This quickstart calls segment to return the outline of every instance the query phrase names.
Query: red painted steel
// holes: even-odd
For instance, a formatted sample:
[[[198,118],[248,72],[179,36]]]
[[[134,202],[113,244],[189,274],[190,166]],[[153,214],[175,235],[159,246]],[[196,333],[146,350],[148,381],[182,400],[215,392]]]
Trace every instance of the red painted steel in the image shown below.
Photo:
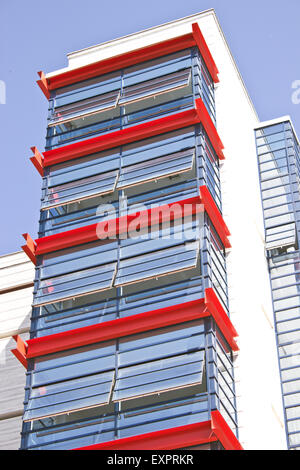
[[[97,136],[89,139],[83,140],[47,151],[43,153],[44,158],[43,162],[45,167],[71,160],[91,154],[148,138],[192,125],[196,124],[200,122],[200,118],[195,108],[185,111],[142,123],[137,125]]]
[[[224,147],[215,127],[201,98],[198,98],[195,102],[195,108],[160,118],[106,134],[84,140],[46,151],[42,154],[37,151],[36,147],[31,147],[35,155],[31,159],[41,175],[43,168],[98,152],[141,140],[200,123],[202,124],[220,160],[225,158],[222,150]]]
[[[37,357],[48,354],[122,337],[184,322],[207,317],[212,316],[216,322],[220,330],[231,347],[235,351],[239,350],[234,339],[238,335],[212,288],[205,289],[205,298],[159,309],[146,312],[89,326],[71,330],[64,332],[37,338],[27,340],[28,347],[26,353],[27,358]]]
[[[18,334],[12,337],[16,342],[17,343],[17,347],[16,349],[12,349],[11,351],[15,356],[27,370],[28,366],[27,359],[27,345]]]
[[[207,311],[214,319],[218,327],[227,341],[229,345],[233,351],[238,351],[239,348],[234,338],[238,337],[238,334],[231,321],[221,304],[213,288],[206,288],[205,291],[205,299],[204,299]]]
[[[111,238],[128,231],[134,220],[140,220],[139,226],[142,228],[166,221],[167,219],[171,221],[179,217],[195,214],[204,209],[208,215],[226,249],[231,247],[228,237],[230,233],[224,221],[222,216],[206,186],[200,186],[200,196],[194,197],[146,210],[124,216],[116,219],[112,219],[60,233],[44,237],[39,238],[33,241],[28,234],[23,234],[28,244],[22,247],[33,263],[36,264],[36,256],[90,242],[98,240],[100,232]],[[181,210],[174,210],[180,206]],[[31,240],[30,244],[28,240]]]
[[[118,338],[175,324],[200,318],[206,316],[204,299],[200,299],[195,301],[159,309],[101,323],[56,334],[28,340],[28,344],[27,357],[35,357],[86,345]]]
[[[39,173],[43,178],[44,174],[44,159],[42,155],[38,150],[37,147],[33,146],[31,149],[34,155],[34,156],[30,158],[30,160],[33,164]]]
[[[150,433],[119,439],[112,441],[101,443],[79,448],[72,450],[156,450],[167,450],[178,449],[190,446],[194,446],[217,441],[217,438],[212,431],[211,426],[211,420],[199,423],[191,424],[164,430],[157,431]]]
[[[37,81],[37,83],[40,88],[48,100],[50,99],[50,90],[48,82],[48,78],[47,80],[46,77],[43,71],[39,71],[38,74],[40,76],[40,80]]]
[[[170,54],[178,51],[197,46],[202,56],[208,70],[215,82],[218,82],[218,70],[197,22],[192,25],[192,32],[187,34],[163,41],[106,59],[57,74],[47,78],[43,72],[38,72],[40,78],[37,82],[47,99],[50,99],[50,91],[75,83],[118,70],[127,67]]]
[[[199,117],[199,122],[201,122],[210,140],[212,145],[220,160],[224,160],[225,158],[223,151],[224,147],[222,142],[219,136],[215,126],[210,116],[204,103],[200,97],[195,102],[196,109]]]
[[[226,422],[221,414],[218,410],[211,411],[211,418],[212,430],[214,434],[218,439],[226,450],[243,450],[243,448],[235,435]]]
[[[203,204],[208,215],[223,244],[224,244],[225,248],[230,248],[231,245],[227,237],[231,235],[226,224],[220,212],[213,199],[209,190],[206,186],[202,186],[198,189],[200,189],[200,199]]]
[[[136,218],[141,221],[140,228],[142,228],[169,220],[172,221],[184,214],[188,216],[200,211],[202,202],[198,197],[194,197],[161,206],[120,217],[116,219],[111,219],[87,226],[81,227],[68,231],[36,239],[36,249],[35,254],[39,255],[98,240],[101,233],[105,234],[108,237],[114,237],[130,230],[130,226]],[[180,206],[181,211],[171,211],[172,207],[175,209]]]
[[[153,432],[129,437],[83,447],[73,450],[168,450],[177,449],[194,446],[217,441],[221,443],[225,450],[243,450],[241,445],[218,410],[211,411],[211,420]]]
[[[212,78],[215,83],[218,83],[219,81],[218,75],[219,71],[216,65],[212,55],[209,49],[205,40],[198,24],[199,23],[193,23],[192,26],[193,35],[201,55]]]
[[[36,244],[33,240],[28,233],[26,233],[22,235],[24,238],[26,242],[26,245],[21,246],[21,247],[26,254],[32,262],[32,263],[36,265],[37,264],[36,255]]]

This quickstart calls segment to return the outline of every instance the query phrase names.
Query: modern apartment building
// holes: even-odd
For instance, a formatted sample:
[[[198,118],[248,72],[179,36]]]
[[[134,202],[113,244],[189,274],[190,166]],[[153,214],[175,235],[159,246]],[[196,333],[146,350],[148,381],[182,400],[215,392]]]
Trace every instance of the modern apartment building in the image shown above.
[[[276,342],[277,335],[284,393],[292,393],[298,385],[285,371],[291,353],[280,341],[284,319],[297,318],[299,308],[273,318],[273,303],[276,311],[277,293],[269,287],[275,255],[282,257],[281,247],[296,247],[296,229],[287,226],[289,244],[269,245],[277,230],[268,232],[267,215],[261,208],[260,176],[257,165],[256,144],[269,146],[267,127],[260,122],[213,10],[205,12],[69,54],[67,67],[47,74],[40,72],[39,86],[50,104],[45,152],[33,147],[32,161],[42,179],[42,197],[38,239],[34,240],[26,233],[23,249],[35,267],[34,290],[29,339],[25,342],[18,336],[16,354],[26,369],[25,394],[21,449],[286,449],[285,418],[296,418],[287,424],[290,433],[297,431],[297,408],[287,408],[284,416]],[[297,199],[273,203],[284,205],[289,218],[284,224],[296,224]],[[295,393],[284,397],[286,406],[295,405]],[[276,167],[277,156],[260,160]],[[290,123],[285,125],[288,139],[293,135]],[[296,272],[291,290],[297,295]],[[290,442],[294,447],[298,444],[294,433]]]

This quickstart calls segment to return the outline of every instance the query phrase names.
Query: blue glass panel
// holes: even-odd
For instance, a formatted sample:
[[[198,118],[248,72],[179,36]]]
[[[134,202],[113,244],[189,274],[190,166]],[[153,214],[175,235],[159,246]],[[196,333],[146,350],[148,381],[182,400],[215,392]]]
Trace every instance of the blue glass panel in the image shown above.
[[[169,56],[151,61],[135,66],[125,69],[123,78],[125,87],[148,80],[178,71],[186,68],[191,67],[191,58],[190,51],[184,51]]]
[[[108,403],[112,386],[114,371],[109,373],[99,374],[67,381],[32,389],[27,407],[25,409],[24,420],[30,420],[62,413],[73,411],[87,407]]]
[[[159,178],[176,174],[192,169],[194,158],[194,150],[180,152],[173,154],[167,155],[163,157],[155,158],[142,163],[137,163],[137,164],[128,166],[122,169],[117,187],[120,188],[124,188],[133,185],[140,184],[148,180]]]
[[[114,388],[113,399],[116,401],[153,393],[164,390],[182,387],[193,384],[202,382],[203,366],[204,362],[204,350],[199,352],[147,363],[140,365],[119,369],[116,384]]]
[[[45,197],[42,202],[42,209],[61,205],[69,203],[73,201],[82,199],[97,195],[101,195],[113,192],[115,188],[117,180],[118,172],[114,170],[114,172],[103,173],[96,176],[93,176],[73,182],[51,187],[47,192]]]
[[[56,108],[52,116],[51,115],[49,126],[60,124],[74,120],[80,117],[88,115],[93,114],[110,109],[113,109],[117,104],[119,96],[119,91],[109,93],[82,100],[81,101]]]
[[[99,241],[96,242],[85,244],[76,247],[58,251],[43,256],[42,259],[40,271],[40,279],[43,279],[84,269],[115,261],[117,257],[117,242],[112,241],[107,243]]]
[[[51,187],[71,182],[110,171],[119,169],[120,148],[97,153],[85,157],[62,163],[63,164],[54,165],[49,168],[49,173],[46,178],[47,180],[47,187]]]
[[[96,96],[102,94],[117,90],[121,88],[121,77],[119,72],[109,75],[97,77],[93,79],[84,82],[78,83],[57,91],[54,106],[59,107],[64,106],[69,104]]]
[[[139,256],[121,261],[115,281],[115,286],[124,285],[144,279],[158,276],[166,274],[170,272],[178,271],[196,266],[198,255],[198,249],[197,244],[193,244],[182,245],[162,251],[155,252],[151,254]]]
[[[119,341],[119,367],[123,367],[150,361],[149,359],[154,360],[197,351],[205,347],[204,325],[203,321],[188,322],[184,325],[179,325],[158,330],[151,332],[128,337]]]
[[[55,277],[40,281],[34,300],[34,305],[41,305],[64,299],[70,298],[88,293],[88,292],[99,291],[110,288],[112,285],[114,273],[116,268],[116,263],[110,264],[84,270],[73,273]]]
[[[52,354],[39,358],[34,361],[34,370],[32,373],[32,387],[37,387],[86,376],[115,369],[115,361],[116,343],[112,341],[74,349],[63,352]]]
[[[138,100],[143,99],[150,96],[168,92],[172,90],[188,86],[191,78],[191,70],[187,69],[182,71],[171,74],[165,75],[160,76],[151,80],[140,82],[139,80],[138,84],[130,86],[125,86],[123,89],[122,94],[119,100],[119,104],[121,105]],[[126,75],[123,80],[126,84]]]

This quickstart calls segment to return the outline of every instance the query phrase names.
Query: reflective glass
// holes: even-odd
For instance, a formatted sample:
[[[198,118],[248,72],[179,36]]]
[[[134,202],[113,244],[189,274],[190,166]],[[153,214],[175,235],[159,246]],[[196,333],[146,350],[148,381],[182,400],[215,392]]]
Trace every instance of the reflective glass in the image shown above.
[[[116,384],[114,389],[113,398],[115,401],[128,399],[134,397],[150,394],[164,390],[183,387],[189,385],[202,383],[202,379],[204,359],[204,350],[199,352],[152,362],[148,362],[142,365],[128,367],[119,369]]]

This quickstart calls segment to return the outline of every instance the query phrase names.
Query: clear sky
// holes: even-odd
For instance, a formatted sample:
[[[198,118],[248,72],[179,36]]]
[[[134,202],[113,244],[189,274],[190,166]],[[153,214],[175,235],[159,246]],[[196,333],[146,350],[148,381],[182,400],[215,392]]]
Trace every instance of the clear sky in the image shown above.
[[[294,0],[129,0],[106,1],[102,0],[53,0],[46,2],[39,0],[0,0],[0,85],[4,82],[6,86],[6,104],[2,104],[0,94],[0,156],[1,160],[0,175],[0,208],[1,214],[0,255],[19,250],[22,243],[21,233],[28,232],[36,238],[39,215],[41,179],[29,160],[31,146],[36,145],[42,152],[45,144],[47,109],[47,101],[35,82],[38,69],[48,72],[67,66],[67,53],[122,36],[211,8],[215,9],[225,35],[261,120],[266,120],[288,114],[292,117],[298,136],[300,136],[300,105],[292,102],[292,83],[300,79],[300,0]]]

